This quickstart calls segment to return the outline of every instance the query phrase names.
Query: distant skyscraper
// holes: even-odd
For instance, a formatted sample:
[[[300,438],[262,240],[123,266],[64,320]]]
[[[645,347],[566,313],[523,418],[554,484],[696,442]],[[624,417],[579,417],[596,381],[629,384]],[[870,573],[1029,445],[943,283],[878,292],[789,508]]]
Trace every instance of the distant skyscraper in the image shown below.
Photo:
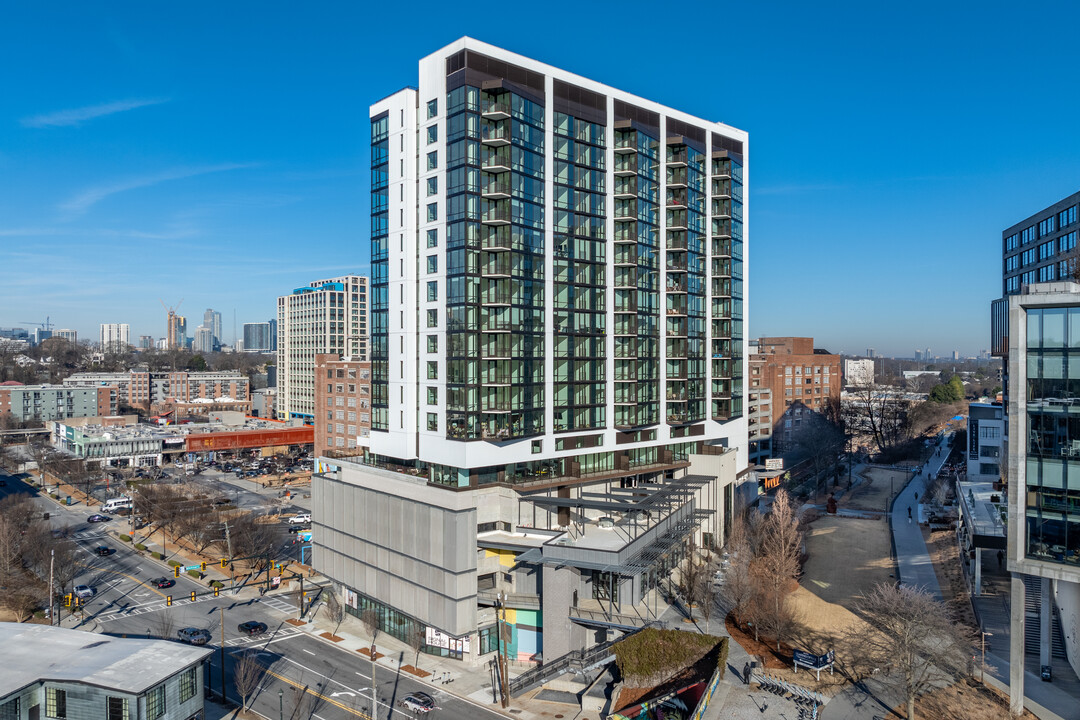
[[[54,336],[65,339],[75,345],[78,342],[77,331],[72,329],[60,329],[56,331]]]
[[[272,319],[266,322],[258,323],[244,323],[243,328],[243,351],[255,353],[272,353],[277,351],[277,320]]]
[[[955,349],[952,353],[952,359],[955,361],[959,360],[959,352]]]
[[[916,349],[914,353],[914,360],[919,361],[923,359],[923,352],[920,350]]]
[[[194,351],[201,353],[209,353],[214,351],[215,347],[215,339],[211,328],[205,326],[201,326],[195,330],[193,345]]]
[[[46,330],[42,328],[36,328],[33,332],[33,345],[40,345],[45,340],[50,338],[54,335],[52,330]]]
[[[876,357],[874,348],[867,348],[866,353],[867,358],[872,358]]]
[[[130,329],[128,324],[124,323],[108,323],[100,325],[100,343],[102,351],[107,352],[120,352],[126,350],[130,341]]]
[[[931,348],[927,347],[924,351],[924,360],[928,361],[933,359],[933,356],[931,352]]]
[[[140,349],[152,349],[155,344],[154,338],[149,335],[141,335],[139,339],[139,345],[138,345]]]
[[[222,317],[220,312],[208,308],[204,313],[203,327],[210,329],[212,333],[213,340],[219,347],[222,341]]]
[[[166,345],[167,349],[183,348],[187,346],[186,331],[186,318],[175,313],[175,311],[169,311],[167,318],[167,330]]]

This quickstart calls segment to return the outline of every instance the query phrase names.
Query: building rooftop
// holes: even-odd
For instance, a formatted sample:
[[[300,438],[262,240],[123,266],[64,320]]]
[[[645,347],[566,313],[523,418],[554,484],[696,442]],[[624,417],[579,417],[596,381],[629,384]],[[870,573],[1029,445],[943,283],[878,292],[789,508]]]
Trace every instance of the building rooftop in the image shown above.
[[[77,682],[134,694],[142,693],[188,666],[203,661],[213,650],[165,640],[125,639],[51,626],[2,622],[0,626],[0,647],[4,648],[4,670],[0,675],[0,698],[9,695],[36,682],[45,680]]]

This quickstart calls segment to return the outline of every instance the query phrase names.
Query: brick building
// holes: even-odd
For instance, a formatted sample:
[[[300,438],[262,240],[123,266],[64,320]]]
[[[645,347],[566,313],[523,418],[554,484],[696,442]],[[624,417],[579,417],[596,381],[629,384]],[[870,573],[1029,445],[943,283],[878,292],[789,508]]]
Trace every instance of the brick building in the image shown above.
[[[830,353],[826,350],[814,348],[813,338],[797,337],[764,337],[751,344],[750,365],[750,394],[758,388],[767,388],[771,395],[769,423],[773,429],[773,454],[781,453],[786,443],[790,443],[794,435],[811,412],[823,412],[829,399],[838,405],[842,388],[841,357]]]
[[[360,448],[367,447],[371,425],[371,363],[333,354],[316,354],[315,359],[315,411],[314,416],[316,453],[327,453],[331,451],[348,455],[357,454]]]
[[[65,387],[94,387],[102,385],[113,385],[118,388],[119,402],[150,411],[152,405],[192,403],[198,401],[238,401],[242,403],[250,403],[249,377],[237,371],[173,372],[150,372],[144,369],[135,369],[126,372],[110,373],[83,372],[74,374],[63,381]]]

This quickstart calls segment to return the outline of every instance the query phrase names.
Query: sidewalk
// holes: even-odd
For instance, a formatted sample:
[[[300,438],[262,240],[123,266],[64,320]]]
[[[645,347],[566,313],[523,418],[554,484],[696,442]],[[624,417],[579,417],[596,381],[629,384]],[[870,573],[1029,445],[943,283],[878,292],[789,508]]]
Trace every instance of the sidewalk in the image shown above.
[[[910,587],[922,587],[940,602],[943,598],[936,574],[923,537],[920,525],[921,515],[919,503],[915,496],[924,497],[929,474],[937,474],[949,455],[947,437],[940,441],[936,452],[922,468],[897,495],[891,514],[893,538],[899,573],[898,581]]]

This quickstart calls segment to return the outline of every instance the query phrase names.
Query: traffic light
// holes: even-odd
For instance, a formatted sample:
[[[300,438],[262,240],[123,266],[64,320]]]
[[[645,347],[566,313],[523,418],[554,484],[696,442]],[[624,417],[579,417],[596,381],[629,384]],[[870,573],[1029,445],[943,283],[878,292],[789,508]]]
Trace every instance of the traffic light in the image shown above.
[[[72,595],[69,593],[64,595],[64,606],[66,607],[70,607],[72,602]]]
[[[180,576],[180,566],[174,566],[173,571],[174,569],[174,578],[179,578]]]
[[[205,562],[201,562],[201,571],[205,572],[207,568],[207,562],[203,561]]]
[[[166,605],[171,607],[172,603],[172,596],[170,595],[166,597]]]
[[[220,588],[218,586],[214,586],[213,591],[213,595],[214,597],[218,597]]]
[[[220,562],[221,564],[221,568],[224,569],[227,567],[228,563],[228,559],[226,558],[222,558]]]
[[[196,600],[196,591],[192,591],[190,595],[190,598],[192,602],[195,602]]]
[[[74,607],[79,607],[81,603],[81,599],[77,596],[73,598],[73,603]]]

